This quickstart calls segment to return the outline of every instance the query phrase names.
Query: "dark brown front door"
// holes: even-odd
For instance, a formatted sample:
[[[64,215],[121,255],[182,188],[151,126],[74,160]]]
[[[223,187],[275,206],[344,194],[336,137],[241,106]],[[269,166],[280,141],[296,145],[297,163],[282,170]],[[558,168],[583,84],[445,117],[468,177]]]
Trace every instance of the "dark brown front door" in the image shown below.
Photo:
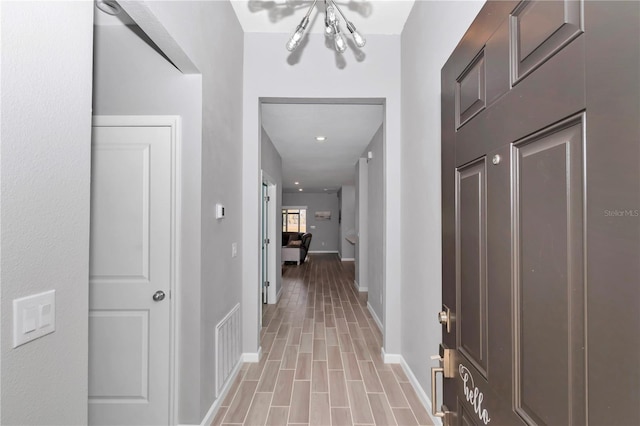
[[[465,424],[640,425],[640,2],[548,1],[491,1],[486,4],[442,70],[443,309],[449,309],[449,327],[443,326],[444,401],[445,423]]]

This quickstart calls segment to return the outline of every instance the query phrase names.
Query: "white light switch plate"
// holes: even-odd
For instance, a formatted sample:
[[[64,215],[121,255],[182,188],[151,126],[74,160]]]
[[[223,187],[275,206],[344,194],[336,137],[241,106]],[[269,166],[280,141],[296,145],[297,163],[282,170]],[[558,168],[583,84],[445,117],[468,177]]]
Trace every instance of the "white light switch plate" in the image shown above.
[[[13,349],[21,345],[55,331],[55,290],[49,291],[13,300]]]

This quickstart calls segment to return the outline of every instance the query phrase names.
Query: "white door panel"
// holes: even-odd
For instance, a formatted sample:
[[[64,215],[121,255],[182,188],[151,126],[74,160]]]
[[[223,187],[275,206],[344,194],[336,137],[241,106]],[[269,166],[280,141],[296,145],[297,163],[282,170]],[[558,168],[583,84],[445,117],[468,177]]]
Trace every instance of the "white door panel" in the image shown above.
[[[171,305],[169,300],[172,271],[172,127],[101,127],[93,128],[89,334],[89,420],[91,424],[169,424],[170,324]],[[158,290],[166,293],[164,300],[154,301],[153,296]]]

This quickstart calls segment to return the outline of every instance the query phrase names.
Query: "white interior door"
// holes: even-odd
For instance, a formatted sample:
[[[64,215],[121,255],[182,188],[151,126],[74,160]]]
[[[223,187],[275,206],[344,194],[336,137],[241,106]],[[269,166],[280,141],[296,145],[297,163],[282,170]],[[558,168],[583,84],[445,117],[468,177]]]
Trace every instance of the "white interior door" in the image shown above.
[[[89,342],[89,424],[168,424],[170,420],[170,374],[171,312],[170,293],[172,281],[172,179],[173,129],[169,126],[101,126],[95,120],[92,138],[91,228]]]
[[[262,228],[261,232],[262,250],[262,256],[261,260],[262,270],[261,278],[262,288],[262,303],[265,304],[269,302],[269,284],[270,286],[269,277],[269,202],[270,200],[268,188],[268,184],[264,182],[262,184]]]

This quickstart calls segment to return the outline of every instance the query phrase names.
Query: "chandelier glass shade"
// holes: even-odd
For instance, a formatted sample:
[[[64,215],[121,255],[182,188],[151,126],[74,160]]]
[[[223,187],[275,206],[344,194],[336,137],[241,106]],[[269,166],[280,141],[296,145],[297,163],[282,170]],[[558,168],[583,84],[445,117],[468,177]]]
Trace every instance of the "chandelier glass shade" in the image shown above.
[[[341,17],[347,29],[350,33],[357,47],[361,48],[365,46],[366,40],[357,30],[354,24],[348,20],[337,4],[332,0],[324,0],[325,12],[325,16],[324,23],[325,27],[324,32],[326,37],[333,39],[335,50],[341,54],[347,49],[347,42],[341,30]],[[317,5],[318,0],[314,0],[307,12],[298,25],[286,45],[287,50],[293,52],[299,45],[310,22],[309,16]]]

